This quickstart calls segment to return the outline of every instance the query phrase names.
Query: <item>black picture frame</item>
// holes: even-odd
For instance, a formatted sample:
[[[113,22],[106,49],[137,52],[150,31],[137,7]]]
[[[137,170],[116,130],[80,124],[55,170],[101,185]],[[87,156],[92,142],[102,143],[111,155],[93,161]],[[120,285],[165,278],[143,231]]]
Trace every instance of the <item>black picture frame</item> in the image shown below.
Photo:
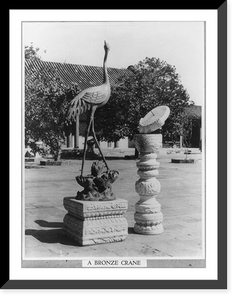
[[[200,3],[194,8],[180,6],[174,9],[216,9],[218,14],[218,21],[217,25],[218,35],[218,175],[217,179],[218,185],[218,197],[217,201],[218,205],[218,263],[217,280],[10,280],[10,267],[9,254],[10,246],[2,249],[5,253],[4,257],[8,257],[8,263],[4,272],[2,272],[1,281],[0,285],[2,289],[91,289],[156,289],[227,289],[227,1],[221,1],[217,4],[214,0],[209,8]],[[5,208],[9,211],[9,205]]]

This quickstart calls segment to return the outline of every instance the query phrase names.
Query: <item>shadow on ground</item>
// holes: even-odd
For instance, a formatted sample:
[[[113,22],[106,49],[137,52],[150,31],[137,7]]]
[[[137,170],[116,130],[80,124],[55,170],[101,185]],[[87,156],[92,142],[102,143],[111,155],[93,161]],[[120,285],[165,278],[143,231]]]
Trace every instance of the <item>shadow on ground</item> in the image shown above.
[[[43,243],[50,243],[55,244],[57,243],[70,246],[80,246],[78,243],[70,239],[66,236],[64,234],[63,230],[61,229],[40,230],[32,229],[27,229],[25,232],[26,235],[30,235],[37,239],[39,241]]]
[[[35,224],[36,223],[42,227],[55,228],[53,229],[44,229],[40,230],[34,229],[26,229],[25,232],[26,235],[30,235],[37,239],[38,240],[43,243],[59,243],[65,245],[75,246],[79,246],[79,244],[66,236],[62,228],[63,224],[62,222],[50,222],[42,220],[35,220]]]
[[[61,222],[50,222],[43,220],[35,220],[35,224],[36,222],[39,226],[43,227],[54,228],[62,228],[63,223]]]
[[[62,230],[63,223],[61,222],[50,222],[43,220],[35,220],[35,224],[36,223],[42,227],[49,228],[55,228],[53,229],[39,229],[41,230],[35,229],[27,229],[25,230],[25,234],[29,236],[30,235],[37,239],[39,241],[43,243],[51,243],[49,244],[59,243],[64,245],[77,246],[81,246],[75,241],[74,241],[65,235],[63,229]],[[135,234],[134,229],[133,227],[128,227],[128,234]]]
[[[134,227],[128,227],[128,234],[135,234],[134,229]]]

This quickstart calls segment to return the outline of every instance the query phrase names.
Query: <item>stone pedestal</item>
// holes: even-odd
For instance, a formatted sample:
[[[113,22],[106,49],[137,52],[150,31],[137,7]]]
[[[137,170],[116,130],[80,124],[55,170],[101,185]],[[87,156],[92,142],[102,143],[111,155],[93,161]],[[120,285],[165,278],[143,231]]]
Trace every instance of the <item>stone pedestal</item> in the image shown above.
[[[160,192],[160,183],[156,178],[159,174],[159,163],[156,159],[158,153],[161,146],[159,135],[155,134],[136,134],[134,138],[135,145],[140,154],[140,160],[137,164],[138,170],[137,174],[141,177],[135,184],[135,188],[136,192],[140,195],[140,200],[136,203],[135,208],[134,220],[136,221],[134,226],[134,230],[136,233],[153,235],[151,234],[159,234],[163,232],[163,227],[162,223],[163,219],[163,215],[161,211],[161,206],[156,199],[157,194]]]
[[[128,210],[128,200],[118,199],[111,201],[87,201],[77,200],[72,197],[64,197],[64,208],[69,212],[65,216],[63,222],[63,229],[66,235],[75,240],[82,246],[105,243],[124,241],[128,234],[128,224],[123,215]]]

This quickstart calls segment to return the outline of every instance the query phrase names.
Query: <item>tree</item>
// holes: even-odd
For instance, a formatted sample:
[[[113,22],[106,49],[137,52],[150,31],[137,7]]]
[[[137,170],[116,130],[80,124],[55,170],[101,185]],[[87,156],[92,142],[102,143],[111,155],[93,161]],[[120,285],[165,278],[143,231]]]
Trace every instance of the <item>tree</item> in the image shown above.
[[[39,48],[34,48],[34,47],[32,42],[30,46],[25,46],[25,59],[40,59],[40,56],[38,54]]]
[[[44,67],[44,71],[39,69],[34,71],[33,67],[31,74],[26,74],[25,81],[25,143],[31,146],[34,151],[38,151],[44,153],[47,151],[54,156],[56,161],[58,158],[62,143],[65,137],[65,120],[69,101],[75,96],[78,91],[77,85],[66,86],[56,74],[54,70],[49,68],[47,71]],[[34,49],[33,44],[29,47],[25,47],[25,58],[32,61],[40,58],[37,54],[38,48]],[[46,147],[43,148],[38,148],[37,143],[40,139]]]
[[[144,117],[150,110],[158,106],[163,105],[169,106],[171,113],[162,130],[164,136],[172,135],[172,140],[179,140],[179,137],[182,132],[184,114],[183,113],[184,107],[192,103],[189,99],[189,95],[181,83],[180,78],[174,66],[169,65],[168,63],[157,58],[147,58],[131,68],[131,74],[121,78],[120,82],[117,86],[112,88],[111,98],[107,104],[103,108],[99,109],[95,115],[96,128],[100,131],[101,140],[110,141],[117,141],[122,138],[127,137],[132,139],[135,133],[138,133],[138,126],[140,118]]]

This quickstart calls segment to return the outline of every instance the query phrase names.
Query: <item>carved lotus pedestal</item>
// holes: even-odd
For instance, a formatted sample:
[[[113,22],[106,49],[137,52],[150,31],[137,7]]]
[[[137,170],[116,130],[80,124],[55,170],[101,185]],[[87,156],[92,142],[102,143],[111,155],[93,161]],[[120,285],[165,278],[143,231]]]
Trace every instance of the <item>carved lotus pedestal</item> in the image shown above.
[[[68,212],[65,216],[63,222],[63,229],[66,235],[78,242],[81,246],[124,241],[128,234],[128,224],[126,220],[123,216],[128,208],[128,200],[118,199],[111,201],[89,201],[77,200],[72,197],[65,197],[63,201],[64,207]]]
[[[141,177],[135,184],[135,188],[136,192],[140,195],[140,200],[136,203],[135,208],[134,220],[135,220],[134,230],[136,233],[150,235],[157,234],[161,234],[163,231],[163,227],[162,223],[163,219],[163,215],[161,211],[161,206],[156,199],[156,197],[160,191],[160,183],[156,178],[159,174],[159,162],[156,161],[158,151],[161,147],[161,134],[135,134],[134,139],[135,145],[140,154],[140,159],[137,163],[138,170],[137,174]]]

